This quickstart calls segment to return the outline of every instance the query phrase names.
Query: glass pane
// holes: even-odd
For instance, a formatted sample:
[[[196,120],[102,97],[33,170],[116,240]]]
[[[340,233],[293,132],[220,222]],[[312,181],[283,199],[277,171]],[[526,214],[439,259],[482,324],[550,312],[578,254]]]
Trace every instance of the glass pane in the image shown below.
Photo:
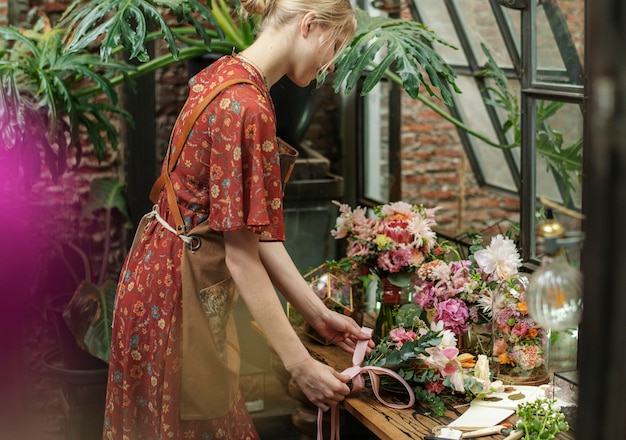
[[[584,53],[584,0],[553,0],[548,2],[540,2],[537,8],[535,35],[536,41],[536,70],[534,74],[534,79],[539,82],[547,83],[584,85],[583,65]]]
[[[501,10],[504,12],[504,16],[507,23],[507,26],[512,36],[516,46],[518,54],[521,54],[521,32],[522,24],[521,11],[501,6]]]
[[[461,115],[461,119],[474,131],[498,144],[498,139],[485,107],[482,102],[482,98],[473,78],[461,75],[456,81],[463,93],[455,96],[457,107]],[[469,136],[472,150],[479,164],[480,172],[484,177],[486,183],[495,186],[512,191],[518,191],[506,161],[504,153],[500,150],[473,136]]]
[[[536,134],[536,186],[537,196],[544,196],[560,204],[577,208],[581,208],[582,147],[583,125],[583,118],[579,105],[553,101],[544,100],[537,102],[536,109],[537,127]]]
[[[363,98],[365,103],[364,114],[364,197],[381,202],[387,202],[389,197],[389,182],[390,178],[389,171],[389,109],[388,100],[390,85],[386,82],[381,82],[367,95]]]
[[[445,61],[451,65],[459,65],[466,66],[468,63],[462,48],[455,28],[444,4],[443,0],[418,0],[420,1],[413,1],[420,17],[425,25],[436,33],[438,37],[451,44],[458,49],[454,49],[437,43],[434,48]]]
[[[487,59],[481,48],[481,43],[492,49],[491,53],[498,65],[503,68],[510,68],[512,63],[504,45],[501,33],[498,26],[489,2],[482,0],[456,0],[454,3],[463,24],[464,31],[471,46],[471,49],[479,65],[483,66]]]

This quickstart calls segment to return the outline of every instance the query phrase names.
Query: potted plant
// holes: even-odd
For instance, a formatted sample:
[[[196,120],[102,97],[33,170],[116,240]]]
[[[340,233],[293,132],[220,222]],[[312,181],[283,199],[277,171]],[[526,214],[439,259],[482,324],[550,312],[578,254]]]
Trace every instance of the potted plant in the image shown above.
[[[107,178],[94,180],[91,185],[90,197],[83,209],[83,214],[87,215],[97,212],[104,212],[105,224],[100,268],[95,277],[87,277],[80,283],[71,300],[63,312],[64,319],[70,329],[75,336],[79,346],[101,360],[108,363],[110,350],[112,319],[117,281],[107,277],[111,242],[112,224],[114,211],[121,213],[124,219],[129,223],[129,217],[123,193],[123,185],[119,180]]]
[[[62,317],[63,323],[70,331],[81,349],[101,361],[95,363],[81,364],[81,360],[71,359],[62,359],[62,366],[72,369],[81,369],[106,368],[110,349],[112,317],[117,281],[108,276],[114,218],[116,211],[128,227],[129,218],[125,199],[123,195],[123,185],[119,180],[111,178],[99,178],[92,181],[88,200],[82,211],[83,217],[96,213],[103,216],[104,227],[102,231],[100,260],[90,259],[88,253],[73,243],[66,244],[82,261],[84,277],[79,281],[76,289],[70,298],[64,297],[60,309],[54,310]],[[78,280],[79,276],[68,262],[65,266],[71,273],[72,278]],[[99,265],[99,270],[94,270],[95,265]],[[62,252],[60,246],[57,251]],[[64,344],[60,341],[60,347]]]
[[[89,198],[82,210],[82,216],[87,217],[96,214],[104,226],[91,245],[99,250],[94,253],[85,251],[82,247],[72,243],[51,243],[77,286],[70,298],[66,295],[53,298],[53,305],[48,314],[56,328],[58,345],[43,354],[42,363],[45,370],[59,383],[65,416],[65,434],[71,439],[91,438],[101,435],[108,370],[108,358],[111,341],[111,323],[117,283],[114,275],[109,276],[110,270],[111,241],[114,234],[114,225],[129,219],[121,181],[113,178],[97,178],[91,182]],[[82,261],[82,269],[77,272],[67,257],[70,253]],[[96,255],[100,258],[89,258]]]

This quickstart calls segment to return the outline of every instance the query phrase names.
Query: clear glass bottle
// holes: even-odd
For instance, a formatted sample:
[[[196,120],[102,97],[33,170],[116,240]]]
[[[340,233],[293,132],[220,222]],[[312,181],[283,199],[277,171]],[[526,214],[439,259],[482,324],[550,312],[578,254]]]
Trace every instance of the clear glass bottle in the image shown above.
[[[565,330],[577,326],[581,319],[582,311],[582,273],[570,265],[562,252],[555,255],[545,255],[542,260],[542,264],[533,274],[531,278],[527,296],[528,310],[538,324],[553,330]]]

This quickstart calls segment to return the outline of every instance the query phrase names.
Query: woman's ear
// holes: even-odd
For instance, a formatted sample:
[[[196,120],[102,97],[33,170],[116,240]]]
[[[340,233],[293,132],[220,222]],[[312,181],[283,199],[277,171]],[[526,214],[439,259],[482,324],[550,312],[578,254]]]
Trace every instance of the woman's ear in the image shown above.
[[[301,20],[300,25],[300,31],[303,38],[307,38],[310,33],[311,33],[312,27],[316,24],[315,19],[317,16],[316,12],[310,11],[305,14]]]

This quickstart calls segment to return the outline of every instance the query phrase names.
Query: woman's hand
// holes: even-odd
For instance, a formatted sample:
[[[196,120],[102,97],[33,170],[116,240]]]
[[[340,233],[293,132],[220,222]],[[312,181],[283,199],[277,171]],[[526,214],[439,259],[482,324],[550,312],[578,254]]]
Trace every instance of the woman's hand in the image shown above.
[[[340,347],[350,353],[354,352],[357,341],[362,340],[369,340],[367,354],[375,345],[370,336],[362,331],[361,327],[351,318],[328,309],[326,311],[320,318],[311,324],[319,334],[331,343]]]
[[[349,376],[343,375],[336,371],[332,368],[311,358],[304,361],[292,366],[285,366],[293,379],[309,401],[323,411],[327,411],[331,407],[335,406],[344,399],[351,392],[346,382],[350,380]]]

